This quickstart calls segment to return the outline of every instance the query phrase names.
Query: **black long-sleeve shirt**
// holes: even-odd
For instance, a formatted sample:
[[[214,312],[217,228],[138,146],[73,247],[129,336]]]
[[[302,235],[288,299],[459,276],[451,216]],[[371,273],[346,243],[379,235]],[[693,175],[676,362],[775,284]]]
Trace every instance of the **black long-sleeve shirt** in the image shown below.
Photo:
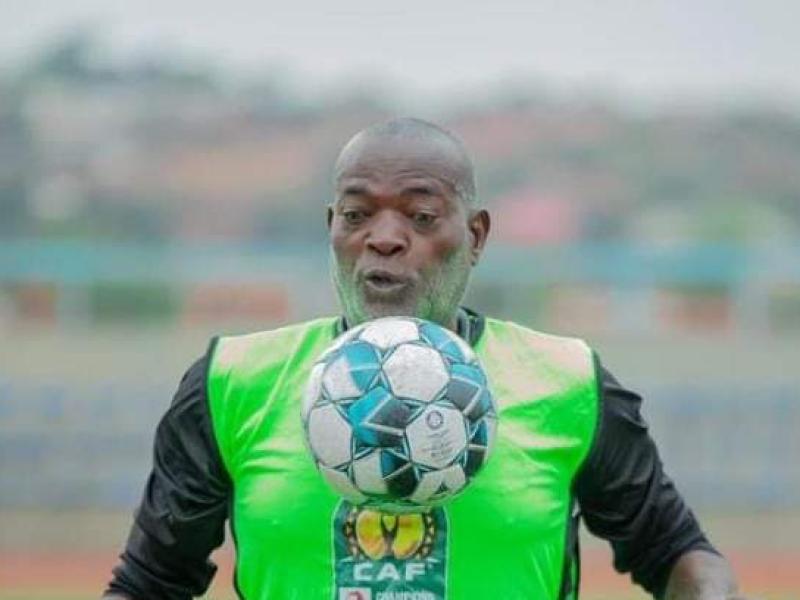
[[[213,549],[222,544],[232,487],[214,439],[206,393],[206,384],[209,355],[193,364],[182,379],[171,406],[157,428],[153,466],[126,545],[107,592],[138,599],[184,600],[204,593],[217,568],[207,559]],[[664,471],[655,445],[640,412],[641,397],[623,386],[595,359],[599,396],[599,421],[592,448],[574,481],[573,489],[580,515],[592,533],[611,542],[616,570],[631,573],[634,580],[656,597],[661,597],[674,562],[686,551],[698,549],[716,552],[700,529],[699,524]],[[569,561],[577,560],[577,514],[571,526]],[[468,338],[479,338],[483,319],[472,314]]]

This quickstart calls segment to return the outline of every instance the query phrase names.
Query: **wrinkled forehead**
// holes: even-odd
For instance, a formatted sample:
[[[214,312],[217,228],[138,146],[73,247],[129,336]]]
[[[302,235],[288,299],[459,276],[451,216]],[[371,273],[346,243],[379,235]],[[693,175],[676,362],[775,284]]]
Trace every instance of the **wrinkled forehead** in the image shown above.
[[[464,184],[465,177],[471,176],[469,167],[456,149],[440,140],[420,137],[386,136],[356,136],[342,151],[336,164],[335,173],[335,184],[338,192],[349,183],[355,180],[383,182],[398,182],[411,179],[428,180],[444,186],[453,192],[457,192]]]

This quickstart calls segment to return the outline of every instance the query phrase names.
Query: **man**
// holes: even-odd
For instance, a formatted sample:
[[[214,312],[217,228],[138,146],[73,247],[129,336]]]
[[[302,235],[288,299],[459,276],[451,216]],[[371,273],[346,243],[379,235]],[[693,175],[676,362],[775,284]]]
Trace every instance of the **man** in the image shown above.
[[[231,518],[237,553],[236,587],[243,598],[368,598],[374,589],[414,589],[415,577],[431,579],[421,598],[577,598],[577,521],[581,515],[591,531],[612,543],[615,566],[658,598],[689,600],[741,599],[728,564],[709,543],[663,469],[639,410],[640,397],[622,387],[582,343],[539,333],[481,316],[458,306],[489,234],[490,215],[477,204],[472,164],[460,141],[436,126],[416,119],[399,119],[361,131],[343,148],[335,167],[336,199],[328,209],[333,279],[344,317],[319,320],[270,332],[215,341],[206,356],[189,369],[157,431],[153,469],[124,552],[106,594],[108,598],[187,598],[204,593],[215,571],[207,555],[222,542],[225,520]],[[396,549],[398,521],[379,521],[386,561],[364,554],[357,507],[343,505],[321,482],[303,448],[298,413],[300,391],[316,356],[346,327],[387,315],[413,315],[446,325],[470,342],[488,366],[500,407],[498,440],[498,481],[519,484],[514,491],[488,478],[428,518],[421,534],[430,535],[429,552],[438,552],[430,573]],[[380,591],[375,600],[412,597]]]

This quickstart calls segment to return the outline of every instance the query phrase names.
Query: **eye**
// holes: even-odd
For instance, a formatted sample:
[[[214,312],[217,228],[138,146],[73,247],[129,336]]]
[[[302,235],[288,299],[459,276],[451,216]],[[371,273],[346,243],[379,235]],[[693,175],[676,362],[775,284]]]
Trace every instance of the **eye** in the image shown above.
[[[361,210],[353,209],[347,209],[342,212],[342,216],[345,221],[348,225],[357,225],[362,223],[366,219],[366,215],[365,211]]]
[[[413,214],[412,218],[415,224],[421,227],[429,227],[433,225],[437,219],[437,215],[427,212],[418,212]]]

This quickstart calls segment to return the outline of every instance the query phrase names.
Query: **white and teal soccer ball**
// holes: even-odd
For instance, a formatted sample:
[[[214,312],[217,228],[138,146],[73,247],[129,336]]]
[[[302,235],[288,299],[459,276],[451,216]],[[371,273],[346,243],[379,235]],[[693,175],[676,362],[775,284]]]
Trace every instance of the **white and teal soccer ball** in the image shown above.
[[[308,446],[323,477],[338,494],[355,504],[372,506],[391,512],[406,512],[441,504],[462,490],[486,462],[491,452],[497,421],[495,401],[489,389],[486,375],[472,349],[457,335],[434,323],[409,317],[390,317],[367,322],[341,335],[313,367],[303,403],[302,416]]]

